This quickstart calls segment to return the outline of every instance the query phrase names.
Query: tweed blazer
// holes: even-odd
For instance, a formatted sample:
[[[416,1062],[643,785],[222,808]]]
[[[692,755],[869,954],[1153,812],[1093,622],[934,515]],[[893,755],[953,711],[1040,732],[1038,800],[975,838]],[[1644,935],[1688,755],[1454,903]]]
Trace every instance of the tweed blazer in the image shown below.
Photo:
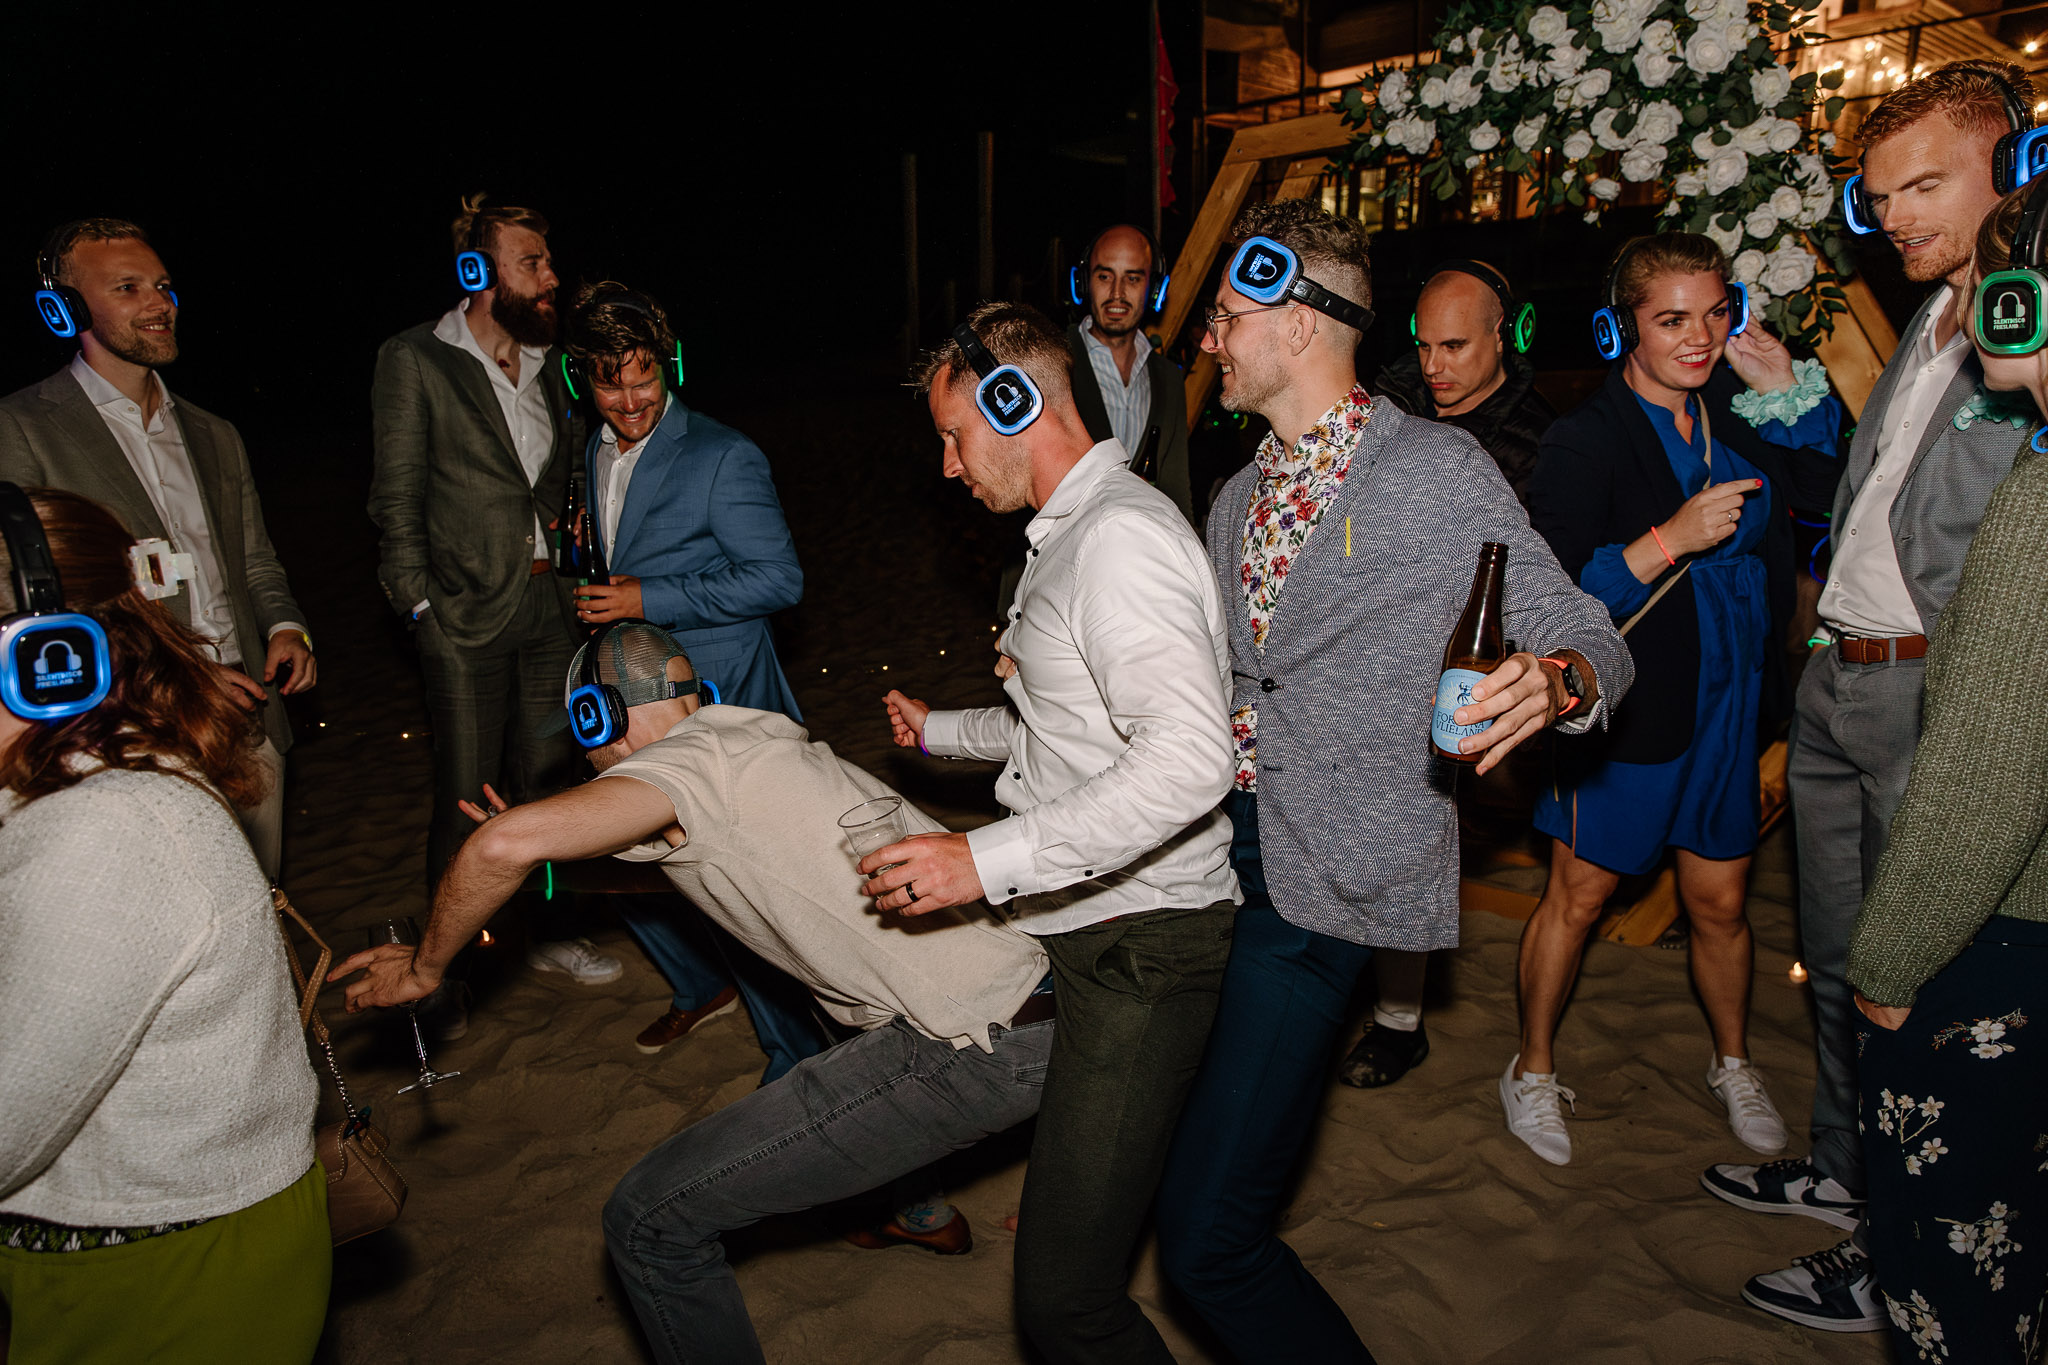
[[[533,560],[548,557],[549,546],[535,544],[535,518],[544,526],[559,518],[566,500],[567,476],[577,445],[570,400],[552,349],[546,354],[541,379],[555,432],[550,458],[535,482],[529,484],[491,379],[474,356],[435,337],[436,321],[408,329],[387,341],[378,352],[372,391],[374,470],[367,511],[380,529],[378,580],[394,610],[409,617],[418,602],[428,600],[443,634],[460,648],[485,646],[507,627],[527,590]],[[569,609],[566,580],[556,580],[566,623]]]
[[[610,572],[640,579],[644,617],[669,631],[687,654],[697,675],[715,682],[725,702],[802,718],[779,662],[767,617],[801,600],[803,576],[763,452],[744,435],[673,398],[635,463],[613,540],[604,546]],[[591,434],[586,450],[594,502],[604,497],[595,475],[595,457],[603,432]]]
[[[232,424],[179,396],[172,408],[197,478],[209,532],[246,670],[259,677],[271,628],[286,621],[305,621],[269,538],[241,437]],[[150,495],[97,410],[68,368],[0,400],[0,480],[66,490],[91,498],[111,510],[137,538],[168,537]],[[266,734],[281,754],[292,746],[291,729],[275,686],[269,686],[263,716]],[[192,620],[184,585],[164,604],[179,622]]]
[[[1155,347],[1145,360],[1151,396],[1148,424],[1160,427],[1157,485],[1190,523],[1197,525],[1193,512],[1184,372],[1162,352]],[[1108,413],[1079,323],[1068,327],[1066,337],[1071,360],[1072,387],[1076,408],[1093,442],[1099,443],[1113,436]],[[1127,452],[1134,461],[1141,451],[1132,450]]]
[[[1292,567],[1273,609],[1264,650],[1253,646],[1241,575],[1247,514],[1258,473],[1254,463],[1231,477],[1208,518],[1208,547],[1224,595],[1234,677],[1233,711],[1253,698],[1258,704],[1257,789],[1261,849],[1269,891],[1281,916],[1299,927],[1369,946],[1418,951],[1455,946],[1458,940],[1458,837],[1452,767],[1433,758],[1428,734],[1443,651],[1468,596],[1483,541],[1508,545],[1503,603],[1506,635],[1539,654],[1574,649],[1592,664],[1602,700],[1589,720],[1599,724],[1633,683],[1634,664],[1602,605],[1575,586],[1530,524],[1494,461],[1470,434],[1376,400],[1342,484]]]
[[[2033,428],[2031,404],[2014,407],[2027,416],[2019,421],[1979,415],[1984,375],[1973,348],[1936,408],[1936,419],[1921,432],[1913,460],[1893,504],[1889,519],[1896,557],[1925,634],[1933,635],[1941,612],[1957,588],[1969,546],[1994,490],[2010,471]],[[1872,391],[1854,435],[1833,506],[1832,525],[1838,530],[1846,524],[1854,498],[1874,471],[1882,416],[1911,362],[1911,347],[1903,343],[1895,352]],[[1938,290],[1915,314],[1903,337],[1916,337],[1943,293]]]

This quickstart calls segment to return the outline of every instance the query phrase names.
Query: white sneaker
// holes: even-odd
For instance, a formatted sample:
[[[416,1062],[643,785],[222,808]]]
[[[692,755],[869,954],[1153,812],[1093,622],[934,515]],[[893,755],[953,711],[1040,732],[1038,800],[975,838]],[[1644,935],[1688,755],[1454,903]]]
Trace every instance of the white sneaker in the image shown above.
[[[1725,1104],[1730,1128],[1743,1144],[1760,1154],[1773,1155],[1783,1150],[1789,1141],[1786,1126],[1766,1093],[1760,1075],[1749,1060],[1724,1056],[1708,1070],[1706,1079],[1710,1088]]]
[[[1807,1327],[1836,1332],[1878,1332],[1892,1325],[1876,1284],[1869,1259],[1850,1239],[1822,1252],[1794,1259],[1790,1268],[1750,1278],[1741,1295],[1751,1305]]]
[[[1575,1093],[1557,1084],[1555,1073],[1529,1073],[1517,1078],[1514,1073],[1521,1057],[1517,1053],[1498,1084],[1510,1132],[1525,1142],[1539,1157],[1553,1164],[1568,1164],[1571,1153],[1570,1139],[1566,1131],[1560,1100],[1575,1107]]]
[[[534,970],[567,974],[580,984],[591,985],[609,983],[623,976],[623,964],[618,958],[602,952],[587,937],[538,943],[527,953],[526,961]]]

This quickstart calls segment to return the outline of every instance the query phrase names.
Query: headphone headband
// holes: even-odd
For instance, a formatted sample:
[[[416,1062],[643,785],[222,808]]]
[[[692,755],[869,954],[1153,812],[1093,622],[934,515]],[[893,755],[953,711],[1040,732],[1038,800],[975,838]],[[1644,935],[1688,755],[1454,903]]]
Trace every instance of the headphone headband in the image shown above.
[[[0,481],[0,530],[9,552],[12,582],[19,614],[47,614],[65,610],[61,582],[39,518],[26,493],[15,483]]]
[[[0,531],[8,550],[17,609],[0,620],[0,706],[24,720],[57,721],[80,715],[98,705],[110,692],[112,676],[111,653],[104,627],[90,616],[65,610],[61,584],[42,524],[24,490],[10,482],[0,482]]]
[[[1502,309],[1498,332],[1504,346],[1511,346],[1517,354],[1526,354],[1533,340],[1535,313],[1533,305],[1517,302],[1505,273],[1488,263],[1469,259],[1457,258],[1439,262],[1425,278],[1424,288],[1438,276],[1447,273],[1460,273],[1482,281],[1494,293]],[[1417,337],[1418,321],[1415,314],[1411,312],[1410,327],[1411,337]]]

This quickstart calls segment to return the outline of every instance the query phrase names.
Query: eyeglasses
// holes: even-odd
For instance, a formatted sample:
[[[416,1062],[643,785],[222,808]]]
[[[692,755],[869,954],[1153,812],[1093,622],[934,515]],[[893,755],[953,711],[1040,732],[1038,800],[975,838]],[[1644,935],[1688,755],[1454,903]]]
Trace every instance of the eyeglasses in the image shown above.
[[[1224,324],[1244,316],[1287,308],[1293,306],[1293,300],[1286,302],[1237,311],[1218,310],[1207,311],[1203,316],[1206,326],[1212,333]]]

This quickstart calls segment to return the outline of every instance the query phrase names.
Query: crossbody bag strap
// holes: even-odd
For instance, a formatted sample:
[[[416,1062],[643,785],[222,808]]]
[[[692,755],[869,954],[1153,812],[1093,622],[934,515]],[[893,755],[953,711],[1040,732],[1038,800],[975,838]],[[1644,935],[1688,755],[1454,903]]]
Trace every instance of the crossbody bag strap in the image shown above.
[[[1617,631],[1624,639],[1643,618],[1685,575],[1693,561],[1689,558],[1677,571],[1664,581],[1644,604]],[[1711,468],[1712,454],[1711,427],[1704,398],[1702,394],[1698,415],[1705,439],[1706,461],[1708,476],[1706,487],[1712,486]]]
[[[300,1020],[302,1028],[308,1026],[320,1047],[350,1122],[343,1135],[345,1139],[365,1123],[354,1105],[336,1061],[330,1035],[316,1004],[317,995],[332,962],[332,950],[291,903],[280,887],[272,886],[271,893],[273,904],[279,914],[278,927],[285,941],[287,959],[300,993]],[[297,923],[319,950],[315,969],[309,976],[304,969],[283,917]]]

